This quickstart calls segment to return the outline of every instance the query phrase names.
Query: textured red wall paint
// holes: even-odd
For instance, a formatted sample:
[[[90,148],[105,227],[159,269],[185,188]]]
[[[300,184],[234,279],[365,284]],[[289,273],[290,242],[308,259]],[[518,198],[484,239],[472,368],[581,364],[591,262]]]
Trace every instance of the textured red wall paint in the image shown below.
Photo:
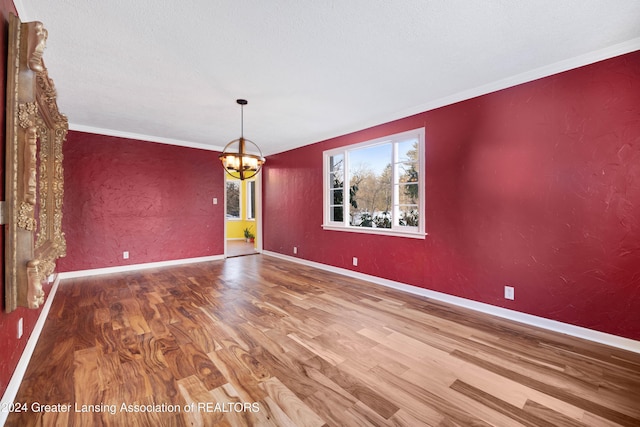
[[[215,152],[71,131],[64,146],[65,192],[63,211],[63,227],[67,241],[67,256],[58,261],[58,269],[62,272],[217,255],[224,254],[224,172]],[[127,260],[123,259],[123,251],[129,251],[131,257]],[[211,202],[215,196],[220,201],[216,206]]]
[[[264,174],[264,249],[293,256],[292,247],[297,245],[300,258],[352,270],[633,339],[640,339],[640,52],[636,52],[340,137],[269,157]],[[429,234],[425,240],[357,234],[322,230],[322,151],[422,126],[426,127],[426,226]],[[515,286],[515,301],[507,301],[502,297],[505,284]],[[353,256],[360,258],[358,268],[350,265]]]
[[[33,330],[41,310],[30,310],[23,308],[19,308],[12,312],[7,314],[4,309],[4,262],[1,262],[0,275],[2,282],[0,289],[0,305],[2,309],[0,313],[0,396],[3,395],[26,345],[27,341]],[[0,44],[2,51],[0,59],[0,74],[3,83],[0,89],[0,99],[4,100],[6,91],[6,71],[8,20],[9,13],[18,14],[11,0],[0,0]],[[1,181],[0,188],[1,200],[5,200],[5,184],[4,179],[5,161],[4,156],[6,149],[6,132],[5,101],[0,103],[0,112],[2,119],[1,125],[2,145],[0,151],[0,161]],[[17,338],[17,325],[20,318],[23,318],[24,335],[19,341]],[[5,232],[4,227],[0,227],[2,242],[0,246],[0,259],[4,260],[4,240]],[[49,293],[50,287],[45,287],[45,293]],[[52,74],[54,80],[56,75]]]

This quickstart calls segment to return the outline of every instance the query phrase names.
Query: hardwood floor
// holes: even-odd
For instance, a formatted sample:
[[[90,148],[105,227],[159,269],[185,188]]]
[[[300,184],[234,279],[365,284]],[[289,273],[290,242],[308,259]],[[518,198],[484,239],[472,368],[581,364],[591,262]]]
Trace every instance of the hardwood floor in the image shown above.
[[[640,426],[640,355],[540,330],[271,257],[259,255],[191,265],[62,281],[15,402],[25,404],[26,412],[9,414],[7,426],[398,426],[594,426]]]
[[[244,240],[237,240],[227,239],[227,257],[232,257],[249,255],[253,255],[257,254],[256,248],[254,243],[249,243]]]

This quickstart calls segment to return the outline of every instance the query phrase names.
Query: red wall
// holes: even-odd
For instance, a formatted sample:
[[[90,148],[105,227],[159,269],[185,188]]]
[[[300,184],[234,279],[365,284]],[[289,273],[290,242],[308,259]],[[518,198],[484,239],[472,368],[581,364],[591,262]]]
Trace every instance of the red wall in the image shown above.
[[[3,395],[26,345],[28,339],[33,330],[41,310],[31,310],[23,308],[19,308],[11,313],[7,314],[4,309],[4,261],[0,268],[0,276],[2,283],[0,287],[0,305],[1,309],[0,314],[0,397]],[[6,135],[5,99],[6,87],[6,70],[8,23],[9,12],[18,15],[11,0],[0,0],[0,44],[2,51],[0,58],[0,74],[3,83],[0,88],[0,112],[2,118],[1,125],[2,145],[0,149],[0,169],[1,173],[0,200],[5,200],[5,167]],[[24,332],[22,339],[17,340],[17,325],[20,318],[23,318]],[[4,240],[5,232],[4,227],[0,227],[2,242],[0,246],[0,259],[4,260]],[[49,293],[49,287],[45,287],[45,292]]]
[[[58,269],[62,272],[217,255],[224,254],[224,172],[215,152],[121,138],[70,131],[64,149],[65,194],[63,209],[63,227],[67,242],[67,256],[58,261]],[[123,251],[129,251],[131,257],[127,260],[123,259]],[[217,206],[212,203],[213,197],[219,198]]]
[[[574,70],[270,157],[264,173],[264,249],[293,256],[292,248],[297,245],[300,258],[360,272],[633,339],[640,340],[640,51]],[[426,225],[429,235],[423,240],[322,230],[322,151],[422,126],[426,128]],[[515,301],[503,299],[503,286],[515,286]],[[360,258],[358,268],[350,265],[353,256]]]

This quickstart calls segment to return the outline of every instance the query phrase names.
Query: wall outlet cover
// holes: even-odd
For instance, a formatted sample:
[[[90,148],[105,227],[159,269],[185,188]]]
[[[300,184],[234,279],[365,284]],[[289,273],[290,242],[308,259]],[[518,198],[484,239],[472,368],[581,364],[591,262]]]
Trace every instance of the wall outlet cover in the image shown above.
[[[504,289],[504,295],[505,299],[514,300],[514,287],[509,286],[505,286]]]

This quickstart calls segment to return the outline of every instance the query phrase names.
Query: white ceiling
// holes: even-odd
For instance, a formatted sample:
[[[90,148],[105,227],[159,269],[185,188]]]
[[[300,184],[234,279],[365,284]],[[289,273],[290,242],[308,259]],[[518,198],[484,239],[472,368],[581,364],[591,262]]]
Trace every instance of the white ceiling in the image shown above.
[[[238,98],[249,99],[244,112],[244,136],[256,142],[267,155],[333,137],[613,56],[640,49],[640,1],[636,0],[341,0],[14,0],[22,22],[41,20],[50,33],[44,58],[57,88],[59,109],[69,117],[71,129],[219,150],[240,134],[240,107],[234,102]]]

